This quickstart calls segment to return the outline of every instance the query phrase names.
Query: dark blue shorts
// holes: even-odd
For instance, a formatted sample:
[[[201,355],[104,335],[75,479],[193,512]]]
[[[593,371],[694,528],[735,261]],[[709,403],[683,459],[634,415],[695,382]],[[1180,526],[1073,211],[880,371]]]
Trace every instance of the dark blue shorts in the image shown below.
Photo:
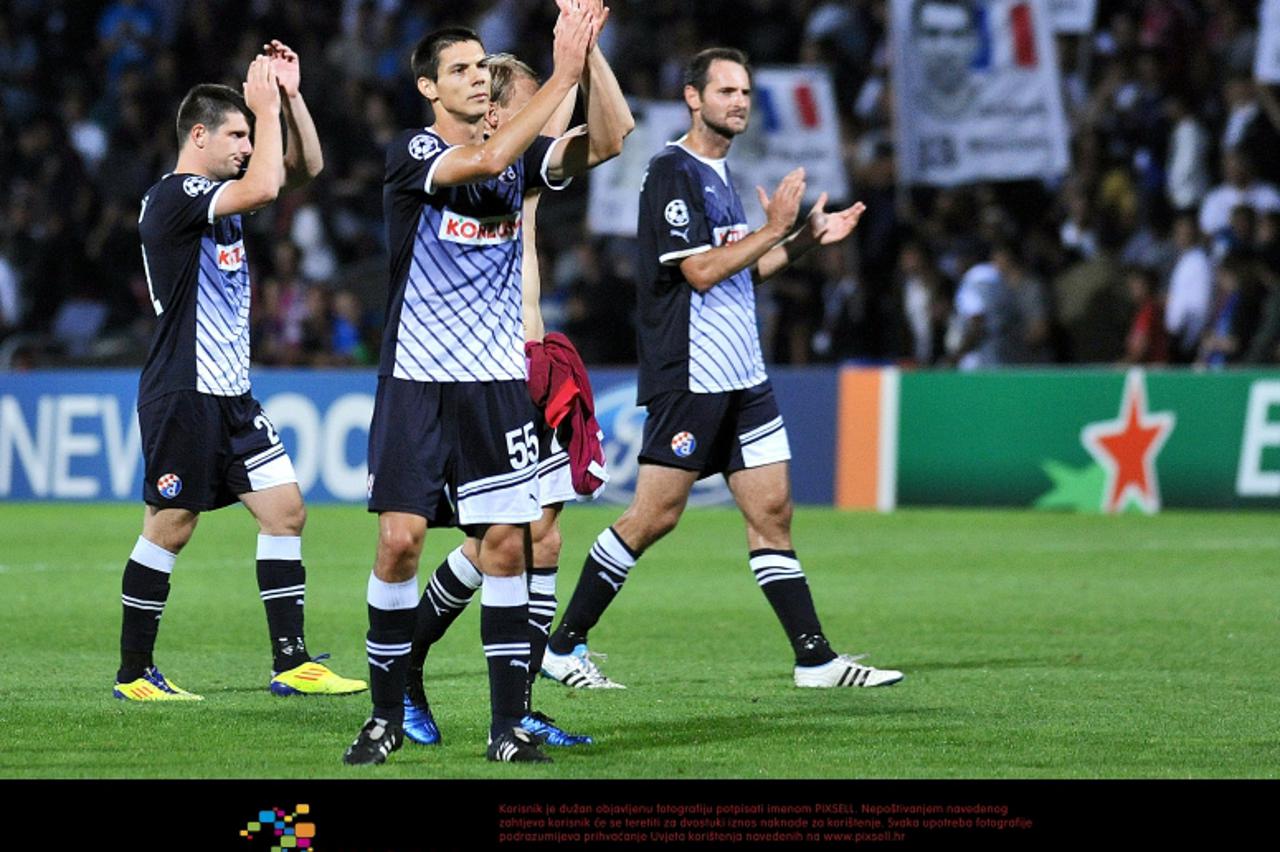
[[[249,393],[236,397],[223,397],[187,390],[167,394],[140,406],[138,413],[144,459],[143,500],[156,508],[181,508],[196,512],[216,509],[236,502],[239,495],[297,481],[294,468],[275,429],[257,401]]]
[[[517,524],[531,522],[541,516],[537,482],[539,444],[535,423],[537,415],[524,381],[486,382],[419,382],[380,376],[369,437],[369,512],[405,512],[425,517],[431,526],[468,526],[498,523]]]
[[[787,434],[770,384],[768,380],[751,388],[723,393],[695,393],[687,391],[669,391],[656,395],[648,404],[639,462],[697,471],[700,478],[790,460]]]

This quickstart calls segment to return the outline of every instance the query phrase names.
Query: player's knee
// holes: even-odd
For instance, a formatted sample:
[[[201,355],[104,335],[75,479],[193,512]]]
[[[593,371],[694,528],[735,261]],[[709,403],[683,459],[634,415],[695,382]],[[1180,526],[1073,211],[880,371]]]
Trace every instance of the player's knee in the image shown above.
[[[198,517],[194,514],[187,517],[174,517],[166,515],[152,515],[144,521],[142,537],[149,542],[173,554],[179,553],[190,540],[195,530]]]
[[[677,505],[663,507],[653,516],[651,529],[654,539],[663,537],[675,529],[682,515],[682,506]]]
[[[790,500],[785,498],[769,506],[767,517],[771,526],[785,532],[790,532],[793,513],[793,506]]]
[[[633,503],[623,515],[613,526],[614,531],[635,551],[642,552],[654,543],[675,529],[682,513],[683,505],[670,506],[652,505],[641,506]]]
[[[195,526],[190,527],[170,527],[165,529],[144,531],[143,538],[149,542],[175,555],[181,551],[191,539]]]
[[[756,542],[756,546],[781,549],[790,549],[792,507],[789,501],[784,500],[774,505],[765,505],[748,520],[748,534],[751,541]]]
[[[305,525],[307,513],[305,505],[299,500],[295,505],[291,506],[284,511],[278,521],[283,529],[283,534],[290,535],[301,535]]]
[[[562,539],[558,524],[539,525],[535,528],[533,539],[533,552],[535,565],[541,566],[557,565],[562,546]]]
[[[305,525],[306,508],[299,494],[296,499],[275,501],[259,507],[256,512],[260,530],[264,534],[274,536],[300,536]]]
[[[481,555],[482,570],[486,573],[500,573],[504,575],[513,575],[521,573],[525,568],[525,556],[523,530],[517,527],[503,528],[491,527],[482,544]]]
[[[400,527],[385,527],[380,531],[379,546],[379,564],[402,566],[410,563],[415,565],[420,554],[424,538],[412,530]]]

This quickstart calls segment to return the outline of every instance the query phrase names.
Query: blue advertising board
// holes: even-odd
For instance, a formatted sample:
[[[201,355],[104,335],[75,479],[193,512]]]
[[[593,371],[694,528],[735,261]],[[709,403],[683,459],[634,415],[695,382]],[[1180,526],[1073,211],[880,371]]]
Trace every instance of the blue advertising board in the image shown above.
[[[132,501],[141,499],[142,461],[136,413],[137,372],[127,370],[75,370],[0,374],[0,500]],[[256,370],[253,376],[254,395],[261,401],[290,453],[305,497],[310,502],[363,502],[366,492],[366,447],[377,377],[370,371],[308,370]],[[831,505],[833,499],[836,381],[835,370],[779,370],[772,377],[788,429],[793,456],[792,477],[796,502]],[[593,370],[592,379],[611,477],[602,499],[626,504],[633,492],[645,412],[635,406],[635,375],[631,369]],[[711,505],[731,502],[722,478],[717,476],[698,483],[690,505]]]

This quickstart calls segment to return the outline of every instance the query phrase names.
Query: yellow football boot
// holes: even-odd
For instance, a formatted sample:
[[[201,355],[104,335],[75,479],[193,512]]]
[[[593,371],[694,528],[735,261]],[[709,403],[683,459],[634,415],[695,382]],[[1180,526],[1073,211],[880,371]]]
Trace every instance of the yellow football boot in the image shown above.
[[[318,661],[328,658],[324,653],[305,663],[274,675],[270,683],[270,691],[276,696],[305,695],[339,695],[357,693],[367,689],[367,683],[362,680],[343,678]]]
[[[118,699],[136,701],[203,701],[202,696],[184,690],[168,680],[156,667],[152,666],[146,669],[144,676],[128,683],[116,683],[113,690],[113,696]]]

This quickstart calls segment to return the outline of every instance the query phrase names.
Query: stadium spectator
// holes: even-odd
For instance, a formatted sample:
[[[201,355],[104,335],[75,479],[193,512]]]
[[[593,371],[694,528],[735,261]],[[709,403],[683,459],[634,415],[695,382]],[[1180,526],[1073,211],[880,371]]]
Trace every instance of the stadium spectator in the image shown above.
[[[1208,256],[1201,245],[1199,231],[1194,217],[1188,213],[1177,218],[1174,227],[1174,241],[1179,253],[1178,258],[1169,279],[1165,307],[1164,323],[1171,342],[1170,359],[1176,363],[1189,363],[1194,357],[1207,321],[1213,284],[1212,269]]]
[[[145,65],[149,60],[156,45],[158,21],[152,9],[141,0],[118,0],[105,9],[99,19],[97,31],[101,50],[105,60],[108,86],[114,85],[125,70]]]
[[[561,330],[572,340],[586,363],[627,363],[635,358],[635,342],[632,320],[635,303],[635,294],[631,282],[620,277],[610,256],[600,250],[599,244],[584,238],[574,249],[563,255],[571,261],[564,266],[570,277],[565,281],[557,282],[555,288],[562,298],[544,296],[543,307],[544,322],[548,331]],[[559,304],[559,322],[552,321]]]
[[[1260,213],[1280,210],[1280,192],[1275,185],[1259,179],[1255,175],[1253,160],[1242,148],[1228,148],[1222,158],[1223,182],[1208,192],[1200,208],[1198,224],[1202,233],[1207,237],[1212,238],[1229,226],[1231,211],[1243,203]]]
[[[951,308],[943,289],[942,282],[929,256],[925,245],[915,240],[906,243],[900,255],[898,273],[904,320],[907,327],[909,346],[907,353],[917,366],[931,366],[943,353],[947,319]]]
[[[36,111],[40,105],[35,77],[39,62],[39,49],[34,35],[30,32],[14,31],[7,15],[0,15],[0,104],[3,108],[3,115],[19,123]]]
[[[368,347],[364,340],[364,330],[363,313],[358,298],[352,291],[343,289],[335,293],[332,300],[331,347],[335,365],[367,365],[374,362]]]
[[[289,240],[281,240],[275,245],[272,257],[273,272],[263,282],[264,301],[263,322],[256,328],[261,335],[262,350],[253,352],[256,361],[271,365],[300,365],[307,361],[303,346],[304,322],[308,314],[308,293],[313,287],[302,277],[299,264],[300,254],[298,247]]]
[[[1123,355],[1125,338],[1129,328],[1129,300],[1124,285],[1118,242],[1125,236],[1113,219],[1103,219],[1098,226],[1098,248],[1095,255],[1068,266],[1053,282],[1053,296],[1067,360],[1083,363],[1113,363]]]
[[[1280,213],[1269,213],[1258,218],[1254,268],[1259,283],[1261,304],[1258,326],[1243,359],[1244,363],[1255,364],[1275,363],[1280,360],[1280,269]]]
[[[1220,141],[1222,151],[1237,149],[1245,153],[1250,163],[1256,168],[1261,179],[1273,184],[1280,180],[1280,166],[1275,163],[1275,151],[1280,142],[1280,131],[1276,123],[1277,118],[1273,96],[1269,91],[1265,96],[1252,79],[1251,71],[1233,76],[1225,85],[1223,97],[1227,110],[1227,115]]]
[[[1134,318],[1125,342],[1125,353],[1120,363],[1125,365],[1164,364],[1168,362],[1169,351],[1168,338],[1164,325],[1163,308],[1159,292],[1158,277],[1153,270],[1134,266],[1126,273],[1126,283],[1133,308]]]
[[[1210,256],[1216,265],[1229,255],[1240,256],[1249,256],[1253,254],[1257,215],[1253,208],[1242,203],[1231,210],[1227,226],[1215,233],[1210,241]]]
[[[1222,68],[1233,75],[1247,75],[1252,72],[1254,57],[1256,53],[1257,33],[1249,24],[1244,15],[1243,8],[1246,4],[1231,2],[1215,3],[1215,14],[1206,34],[1210,50]]]
[[[1207,133],[1195,114],[1190,108],[1185,95],[1173,92],[1166,100],[1166,112],[1168,120],[1172,127],[1168,144],[1168,155],[1166,165],[1167,181],[1166,186],[1169,203],[1179,212],[1196,208],[1209,188],[1210,180],[1208,165],[1210,139]]]
[[[997,243],[992,251],[992,260],[1011,306],[1011,313],[1014,319],[1010,330],[1008,347],[1011,364],[1031,364],[1046,363],[1053,360],[1050,342],[1049,305],[1043,282],[1028,269],[1023,253],[1016,244],[1006,241]]]
[[[1231,256],[1225,259],[1216,269],[1214,298],[1205,333],[1202,339],[1196,363],[1216,369],[1238,361],[1249,347],[1258,323],[1261,294],[1248,258]]]
[[[7,257],[2,243],[0,243],[0,341],[19,327],[22,317],[22,301],[19,275]]]
[[[1061,245],[1076,257],[1087,259],[1094,257],[1098,250],[1098,239],[1093,220],[1094,212],[1088,192],[1080,181],[1070,181],[1065,192],[1066,218],[1061,227],[1059,234]]]
[[[289,363],[289,355],[284,344],[285,334],[284,330],[285,322],[281,296],[282,286],[279,280],[269,277],[257,289],[253,296],[250,335],[253,363],[265,366],[277,366]]]
[[[954,311],[948,336],[949,356],[959,369],[966,371],[1013,364],[1018,361],[1022,334],[1019,307],[1014,295],[1001,274],[1001,264],[1010,269],[1016,261],[1011,258],[1012,248],[1002,245],[988,255],[991,259],[972,264],[964,273],[957,288],[954,301]],[[993,260],[996,255],[1001,255],[1000,261]]]
[[[108,134],[102,126],[88,114],[89,107],[84,89],[78,85],[71,85],[62,100],[60,106],[62,122],[68,133],[73,147],[89,174],[95,174],[100,163],[108,153]]]

